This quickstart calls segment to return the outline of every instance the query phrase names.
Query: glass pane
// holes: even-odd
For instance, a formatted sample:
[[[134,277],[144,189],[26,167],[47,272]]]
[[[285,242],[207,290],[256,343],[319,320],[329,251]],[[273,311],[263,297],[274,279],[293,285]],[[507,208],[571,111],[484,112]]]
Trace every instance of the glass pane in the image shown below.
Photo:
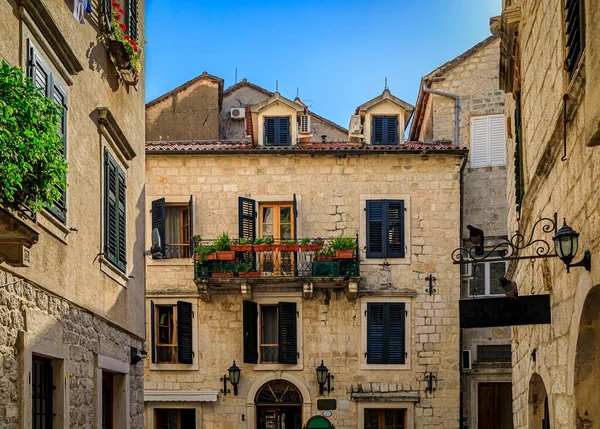
[[[273,225],[263,225],[263,237],[273,237]]]
[[[469,282],[469,294],[473,296],[478,295],[478,296],[485,295],[485,264],[481,263],[477,264],[474,264],[472,268],[473,270],[473,278]]]
[[[277,344],[277,335],[278,331],[277,318],[277,307],[273,306],[265,306],[261,307],[262,313],[262,344]]]
[[[272,224],[273,222],[273,209],[270,207],[263,207],[262,212],[263,216],[262,214],[263,223],[266,224]]]
[[[291,225],[289,224],[281,224],[280,227],[280,238],[283,240],[288,240],[292,238],[292,234]]]
[[[291,208],[289,207],[281,207],[280,210],[280,223],[291,223]]]
[[[502,287],[498,283],[498,279],[504,276],[506,272],[506,262],[497,262],[495,263],[490,263],[490,294],[503,294]]]
[[[364,412],[364,428],[367,429],[379,429],[378,427],[379,411],[378,409],[365,409]]]
[[[182,207],[174,206],[166,206],[165,233],[165,244],[176,244],[180,243],[180,234],[181,222],[180,224]]]

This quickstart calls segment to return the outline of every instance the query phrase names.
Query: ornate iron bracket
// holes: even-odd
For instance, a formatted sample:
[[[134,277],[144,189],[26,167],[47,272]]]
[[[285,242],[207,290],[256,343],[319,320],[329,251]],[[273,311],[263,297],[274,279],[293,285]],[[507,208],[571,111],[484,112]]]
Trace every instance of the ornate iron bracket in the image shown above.
[[[437,292],[436,288],[434,288],[433,283],[435,280],[436,282],[436,277],[433,276],[433,274],[429,274],[426,279],[427,279],[428,283],[428,287],[426,290],[430,297],[432,294]]]
[[[536,229],[539,225],[544,233],[557,233],[557,213],[555,213],[553,218],[540,218],[534,225],[526,241],[526,236],[518,232],[509,239],[505,239],[490,250],[479,256],[475,254],[476,246],[466,247],[459,247],[452,252],[453,264],[472,264],[485,261],[490,262],[557,257],[556,253],[552,253],[553,245],[545,240],[538,238],[534,239]],[[519,256],[519,252],[528,248],[535,248],[535,254],[528,256]]]

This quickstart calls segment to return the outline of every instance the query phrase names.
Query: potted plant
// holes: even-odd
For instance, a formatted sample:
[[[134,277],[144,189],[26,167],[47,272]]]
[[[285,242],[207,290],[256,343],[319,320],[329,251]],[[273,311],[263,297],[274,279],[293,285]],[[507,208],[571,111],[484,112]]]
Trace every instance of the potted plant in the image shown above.
[[[252,243],[250,239],[246,238],[242,238],[238,240],[238,244],[232,244],[231,246],[231,250],[238,252],[251,252],[252,250]]]
[[[198,244],[195,249],[195,260],[201,264],[207,261],[213,261],[217,259],[216,249],[214,245],[208,245]]]
[[[279,251],[286,252],[298,252],[300,247],[300,246],[296,240],[287,240],[282,242],[277,246],[277,247]]]
[[[258,238],[254,240],[254,242],[253,247],[255,251],[260,252],[273,251],[275,248],[274,243],[273,245],[274,241],[272,237],[268,237],[264,238]]]
[[[108,48],[114,63],[124,80],[130,84],[136,84],[138,80],[138,75],[141,68],[140,58],[142,49],[138,44],[128,33],[126,24],[120,22],[125,12],[117,2],[112,2],[112,19],[106,36]]]
[[[235,260],[235,252],[231,250],[231,240],[229,236],[226,232],[223,232],[217,239],[214,244],[217,254],[217,260],[222,261],[231,261]]]
[[[334,251],[331,247],[327,247],[323,249],[315,252],[315,261],[324,262],[329,262],[333,261],[334,257]]]
[[[314,251],[319,251],[323,249],[324,247],[324,240],[321,238],[317,238],[312,240],[312,242],[310,238],[305,238],[300,242],[300,247],[303,252]]]
[[[227,262],[225,263],[220,263],[215,266],[215,270],[212,272],[211,276],[214,278],[228,278],[233,277],[234,268],[235,268],[234,264]]]
[[[261,272],[251,271],[253,267],[253,266],[252,262],[244,262],[244,261],[237,264],[237,269],[239,278],[240,277],[261,277]]]
[[[335,257],[338,259],[352,259],[354,256],[354,251],[356,248],[356,242],[354,238],[345,236],[339,236],[332,241],[330,245],[335,252]]]

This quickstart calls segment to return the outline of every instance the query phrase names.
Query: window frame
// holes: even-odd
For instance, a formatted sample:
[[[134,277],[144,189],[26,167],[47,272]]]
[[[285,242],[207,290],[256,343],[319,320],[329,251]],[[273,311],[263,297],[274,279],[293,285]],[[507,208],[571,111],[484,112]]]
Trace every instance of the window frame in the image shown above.
[[[468,279],[468,297],[471,298],[482,297],[487,296],[491,297],[504,295],[503,293],[493,294],[490,293],[491,289],[491,277],[490,279],[491,271],[491,264],[496,264],[505,263],[505,270],[507,270],[509,265],[508,261],[486,261],[484,262],[478,262],[477,265],[482,264],[484,265],[484,289],[485,293],[482,295],[475,295],[471,293],[471,283],[474,279],[474,272],[475,266],[472,267],[472,271],[471,273],[472,277]]]
[[[405,216],[406,209],[404,200],[388,199],[374,199],[372,200],[366,200],[367,222],[365,226],[367,238],[366,239],[366,254],[368,258],[401,259],[406,257],[405,223],[406,215]],[[374,255],[375,252],[370,248],[370,222],[376,222],[369,218],[369,203],[379,203],[383,205],[382,210],[382,217],[381,221],[382,225],[382,256]],[[400,222],[402,226],[401,234],[403,248],[401,252],[397,254],[391,251],[391,246],[389,230],[392,224]],[[401,208],[401,220],[391,220],[389,216],[390,204],[400,204]]]
[[[402,429],[406,429],[407,415],[407,410],[403,408],[364,408],[363,423],[366,427],[365,420],[367,416],[366,415],[368,411],[377,411],[378,417],[378,429],[386,429],[387,427],[385,421],[385,415],[386,411],[392,411],[397,412],[402,411],[403,416],[402,421],[403,419],[402,425]]]
[[[500,114],[494,114],[471,116],[470,120],[469,149],[469,168],[503,167],[505,167],[507,163],[506,150],[506,142],[507,138],[506,129],[506,116],[502,113]],[[486,143],[485,143],[486,159],[485,164],[474,163],[473,157],[474,149],[474,127],[476,122],[486,118]],[[501,128],[503,131],[503,149],[501,152],[503,156],[503,161],[500,163],[493,162],[492,149],[492,120],[498,120],[502,121]]]
[[[279,317],[278,304],[258,304],[258,316],[259,314],[258,326],[260,327],[259,336],[259,349],[258,358],[259,364],[279,364],[279,361],[262,361],[262,347],[276,347],[278,353],[279,347]],[[264,343],[264,324],[263,309],[265,308],[274,308],[276,311],[276,335],[277,339],[275,344],[270,344]]]
[[[178,338],[177,334],[178,322],[177,316],[178,316],[176,304],[157,304],[155,307],[155,335],[157,360],[156,364],[165,365],[179,364],[178,357]],[[172,319],[173,324],[172,331],[172,339],[171,343],[160,343],[160,330],[161,326],[160,321],[160,310],[163,308],[171,308],[172,314],[173,314]],[[173,357],[174,358],[173,362],[159,362],[158,357],[159,356],[158,349],[160,347],[167,347],[172,349]],[[167,326],[167,329],[170,325],[170,322]]]
[[[53,387],[56,383],[53,372],[52,359],[39,355],[34,354],[32,357],[31,384],[31,399],[32,403],[31,412],[31,424],[32,429],[49,429],[53,427],[53,418],[55,413],[53,395],[54,397],[54,391]],[[45,387],[44,392],[46,396],[45,399],[44,406],[41,405],[42,401],[33,400],[36,395],[36,370],[40,365],[43,367],[46,380],[41,383],[50,383],[49,385],[41,384]],[[36,415],[37,403],[42,409],[47,410],[49,404],[50,411],[45,411],[45,422],[41,422],[41,426],[36,425],[37,420],[34,416]]]
[[[276,147],[280,146],[285,147],[292,145],[292,129],[291,124],[292,122],[290,116],[263,116],[263,146]],[[274,142],[271,144],[268,143],[267,122],[269,120],[274,120]],[[281,121],[287,121],[287,126],[288,140],[286,144],[281,144]]]
[[[370,145],[398,145],[400,141],[400,131],[399,133],[400,121],[398,115],[392,115],[379,114],[375,115],[371,115],[371,126]],[[382,123],[382,142],[375,142],[375,121],[381,117]],[[395,138],[393,142],[389,142],[389,126],[388,122],[392,117],[395,121]]]
[[[179,243],[168,243],[165,236],[165,254],[162,259],[188,259],[192,257],[190,254],[191,227],[190,207],[189,203],[166,202],[166,208],[174,208],[172,207],[180,208],[179,213]],[[167,246],[176,247],[180,249],[179,254],[184,256],[174,257],[167,257]],[[165,214],[165,230],[169,221],[169,216],[168,211]],[[187,228],[187,242],[185,236],[184,229]],[[187,211],[187,219],[184,215]],[[186,219],[188,223],[183,223]]]

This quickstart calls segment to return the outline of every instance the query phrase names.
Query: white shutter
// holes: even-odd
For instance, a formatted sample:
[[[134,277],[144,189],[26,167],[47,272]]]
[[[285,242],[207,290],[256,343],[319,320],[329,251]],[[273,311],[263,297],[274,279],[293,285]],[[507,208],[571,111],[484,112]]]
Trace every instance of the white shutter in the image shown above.
[[[490,160],[489,164],[495,166],[502,166],[506,164],[506,148],[505,125],[505,119],[504,115],[491,115],[489,120],[490,134]]]
[[[488,116],[471,117],[471,128],[470,151],[470,167],[483,167],[488,165],[489,156],[490,138],[488,130],[489,118]]]
[[[300,120],[300,133],[306,133],[306,134],[310,133],[310,116],[308,115],[301,115]]]

